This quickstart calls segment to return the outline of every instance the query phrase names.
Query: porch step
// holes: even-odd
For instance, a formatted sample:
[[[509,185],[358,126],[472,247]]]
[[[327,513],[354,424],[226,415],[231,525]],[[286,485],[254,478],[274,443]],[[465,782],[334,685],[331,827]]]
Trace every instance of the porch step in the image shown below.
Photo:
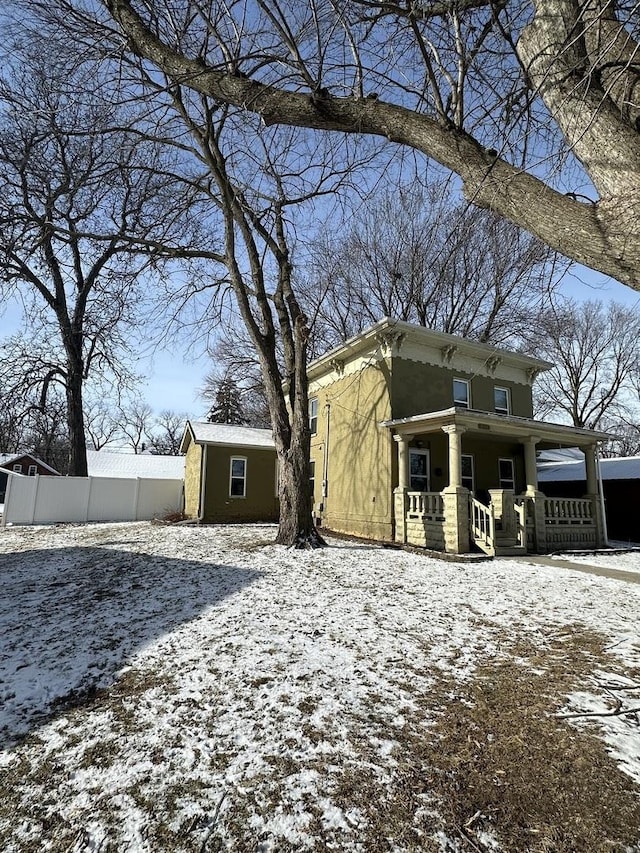
[[[474,545],[480,550],[489,556],[522,556],[527,554],[527,548],[523,545],[519,545],[514,541],[505,541],[494,543],[492,546],[480,540],[474,540]]]
[[[516,544],[505,546],[507,545],[498,544],[494,550],[494,555],[498,557],[503,556],[510,556],[525,555],[527,554],[527,550],[525,546]]]

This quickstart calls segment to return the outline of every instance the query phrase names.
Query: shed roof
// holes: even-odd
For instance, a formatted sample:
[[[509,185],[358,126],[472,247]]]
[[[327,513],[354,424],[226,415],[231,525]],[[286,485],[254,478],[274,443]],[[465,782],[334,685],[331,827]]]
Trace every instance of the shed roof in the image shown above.
[[[275,449],[272,431],[268,429],[262,429],[240,425],[222,424],[193,421],[187,421],[180,449],[185,452],[191,441],[200,444],[223,446],[248,447]]]

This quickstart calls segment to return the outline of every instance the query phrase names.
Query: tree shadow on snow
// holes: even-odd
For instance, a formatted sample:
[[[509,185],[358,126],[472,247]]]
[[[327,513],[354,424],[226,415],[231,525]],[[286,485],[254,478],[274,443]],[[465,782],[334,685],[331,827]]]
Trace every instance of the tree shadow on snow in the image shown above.
[[[260,578],[262,573],[244,568],[96,547],[73,547],[62,549],[45,549],[0,556],[0,583],[2,590],[0,615],[0,749],[16,745],[36,728],[74,705],[86,704],[116,682],[118,673],[138,651]],[[206,617],[215,619],[215,611]]]

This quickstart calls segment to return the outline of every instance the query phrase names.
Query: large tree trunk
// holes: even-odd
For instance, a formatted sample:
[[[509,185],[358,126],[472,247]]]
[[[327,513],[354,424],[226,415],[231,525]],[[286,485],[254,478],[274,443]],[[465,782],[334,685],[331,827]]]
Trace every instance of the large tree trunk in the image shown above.
[[[66,395],[67,411],[67,421],[69,437],[69,476],[77,476],[84,477],[88,476],[86,441],[84,427],[83,396],[83,368],[81,358],[74,352],[68,352],[67,361]]]
[[[307,435],[302,442],[292,442],[290,449],[278,454],[279,470],[280,520],[276,542],[299,548],[320,547],[325,544],[315,527],[312,515],[312,504],[313,500],[310,489],[309,468],[309,443]]]
[[[274,348],[265,345],[264,340],[259,348],[260,361],[269,408],[279,467],[280,520],[276,542],[298,548],[315,548],[325,545],[315,526],[312,514],[313,499],[310,490],[310,439],[306,369],[306,342],[296,337],[296,368],[290,376],[289,396],[290,410],[287,406]]]

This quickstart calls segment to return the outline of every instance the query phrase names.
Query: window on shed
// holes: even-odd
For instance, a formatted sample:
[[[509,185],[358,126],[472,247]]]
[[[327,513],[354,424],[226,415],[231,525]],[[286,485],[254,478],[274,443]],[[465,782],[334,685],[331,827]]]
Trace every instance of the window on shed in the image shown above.
[[[28,471],[28,475],[31,476],[35,476],[37,472],[37,466],[35,465],[29,465]]]
[[[246,458],[242,457],[232,457],[230,461],[230,482],[229,495],[232,497],[238,497],[242,498],[246,497],[246,484],[247,462]]]
[[[13,465],[13,471],[16,473],[21,473],[22,471],[22,464],[18,463],[17,463]]]
[[[501,387],[494,387],[494,408],[496,413],[510,415],[510,396],[509,389]]]
[[[312,398],[309,402],[309,421],[310,431],[312,435],[317,434],[318,416],[318,398]]]
[[[457,378],[453,380],[453,398],[454,406],[458,406],[466,408],[470,408],[470,391],[469,382],[466,380]]]

